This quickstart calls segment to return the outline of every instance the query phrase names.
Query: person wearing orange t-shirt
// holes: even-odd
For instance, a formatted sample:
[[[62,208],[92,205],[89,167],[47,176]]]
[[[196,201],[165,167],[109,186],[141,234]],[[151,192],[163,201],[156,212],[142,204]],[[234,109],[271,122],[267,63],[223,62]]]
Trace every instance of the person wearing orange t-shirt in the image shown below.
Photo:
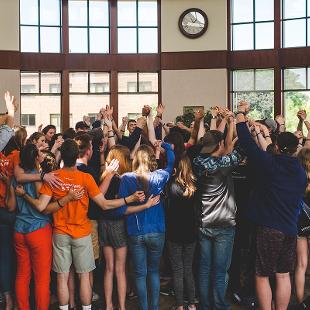
[[[0,190],[0,233],[0,291],[4,293],[6,305],[6,309],[13,309],[13,304],[12,295],[14,287],[14,268],[15,270],[14,261],[14,243],[13,239],[14,229],[15,213],[10,210],[7,205],[5,199],[6,198],[8,185],[13,174],[14,167],[19,164],[19,152],[24,145],[26,140],[27,134],[26,130],[22,127],[17,127],[15,134],[8,142],[2,151],[1,156],[1,166],[0,173],[1,171]]]
[[[80,297],[83,310],[91,309],[92,290],[89,274],[95,267],[91,238],[91,223],[87,216],[89,201],[89,197],[99,206],[104,210],[116,208],[137,201],[144,201],[145,197],[144,193],[140,191],[124,198],[111,200],[106,200],[91,175],[78,170],[75,164],[79,154],[78,144],[73,139],[67,139],[62,145],[60,150],[62,159],[64,163],[64,168],[55,171],[62,184],[59,188],[52,187],[45,182],[40,191],[40,196],[37,200],[26,195],[25,199],[35,206],[36,209],[46,214],[53,213],[53,269],[57,274],[57,289],[59,302],[61,310],[68,310],[69,295],[68,284],[69,271],[72,262],[76,271],[79,275],[80,283]],[[68,193],[68,191],[73,188],[76,192],[84,192],[81,200],[71,201],[64,205],[58,201]],[[51,199],[53,199],[58,203],[49,204]]]

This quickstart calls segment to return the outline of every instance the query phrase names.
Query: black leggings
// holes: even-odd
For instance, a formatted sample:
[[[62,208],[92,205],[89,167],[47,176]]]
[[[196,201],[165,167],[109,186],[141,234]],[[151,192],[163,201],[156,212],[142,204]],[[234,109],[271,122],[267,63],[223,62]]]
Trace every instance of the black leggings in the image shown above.
[[[168,248],[172,271],[173,279],[173,283],[176,301],[176,306],[182,306],[184,303],[184,298],[183,279],[185,282],[186,292],[189,304],[193,304],[195,300],[195,284],[193,274],[193,259],[195,251],[196,242],[192,243],[176,243],[168,241]]]

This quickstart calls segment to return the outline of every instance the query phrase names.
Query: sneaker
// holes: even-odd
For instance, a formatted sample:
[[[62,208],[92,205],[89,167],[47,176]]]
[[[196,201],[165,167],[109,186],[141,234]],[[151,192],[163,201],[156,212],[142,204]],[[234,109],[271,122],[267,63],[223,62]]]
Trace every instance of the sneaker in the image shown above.
[[[174,292],[172,288],[166,287],[164,287],[160,289],[160,294],[166,296],[174,296]]]
[[[92,301],[95,302],[99,300],[100,298],[100,297],[97,293],[93,291],[92,296]]]
[[[132,291],[128,293],[127,293],[126,297],[129,301],[137,298],[138,296]]]

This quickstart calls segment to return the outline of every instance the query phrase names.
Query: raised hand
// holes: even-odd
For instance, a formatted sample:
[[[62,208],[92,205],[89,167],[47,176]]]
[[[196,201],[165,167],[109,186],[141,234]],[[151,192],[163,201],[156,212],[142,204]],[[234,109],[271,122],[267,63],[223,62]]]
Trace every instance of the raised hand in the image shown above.
[[[218,116],[219,112],[219,109],[216,105],[215,107],[211,107],[210,111],[212,116],[213,118],[214,116],[214,118]]]
[[[40,124],[38,127],[38,132],[42,132],[43,124]]]
[[[117,172],[119,168],[119,161],[116,159],[112,159],[112,160],[109,165],[106,162],[106,172],[112,174],[118,173]]]
[[[165,109],[165,106],[163,104],[159,104],[156,109],[157,113],[157,116],[162,116],[163,113]]]
[[[195,120],[199,120],[200,121],[204,116],[204,115],[203,111],[198,110],[198,111],[195,112]]]
[[[144,105],[143,109],[142,107],[142,116],[146,116],[147,117],[151,112],[151,107],[147,105]]]
[[[13,114],[17,111],[17,107],[16,100],[14,96],[11,96],[9,91],[6,91],[4,95],[4,97],[7,109],[9,114]]]
[[[125,128],[128,122],[128,117],[126,116],[127,117],[122,117],[122,124]]]
[[[240,100],[238,107],[238,111],[241,112],[248,113],[249,111],[249,103],[246,101],[242,100],[241,102]]]

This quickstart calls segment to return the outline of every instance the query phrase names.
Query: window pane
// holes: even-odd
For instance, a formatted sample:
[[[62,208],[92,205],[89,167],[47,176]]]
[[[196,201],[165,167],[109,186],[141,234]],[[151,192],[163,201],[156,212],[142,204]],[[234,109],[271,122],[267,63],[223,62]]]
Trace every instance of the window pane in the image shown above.
[[[306,16],[306,0],[283,0],[284,4],[284,19],[291,18],[302,17]]]
[[[69,28],[69,49],[70,53],[87,53],[88,51],[87,29],[88,28]]]
[[[233,91],[249,91],[254,90],[254,70],[239,70],[233,72]]]
[[[60,28],[58,27],[41,27],[40,33],[41,41],[41,52],[52,53],[59,53],[60,51]]]
[[[136,14],[137,14],[136,9],[136,1],[128,0],[118,0],[117,5],[118,25],[119,26],[135,26],[137,25]]]
[[[60,25],[61,14],[60,13],[60,0],[40,0],[40,24],[43,25]]]
[[[105,28],[91,28],[89,29],[90,39],[90,53],[109,53],[109,29]]]
[[[301,109],[305,109],[309,115],[310,111],[309,107],[310,105],[310,92],[308,91],[304,91],[300,92],[296,91],[294,92],[285,92],[284,95],[284,108],[286,123],[286,127],[288,131],[290,131],[294,132],[296,130],[298,122],[298,118],[296,116],[297,112]]]
[[[89,77],[90,81],[90,92],[93,93],[99,93],[108,92],[110,91],[109,84],[109,77],[110,79],[109,73],[93,72],[91,72]]]
[[[119,28],[118,31],[118,52],[121,53],[137,53],[137,36],[136,29],[126,28]]]
[[[272,92],[248,92],[246,93],[238,92],[233,94],[233,98],[234,110],[237,111],[237,107],[239,102],[243,100],[247,100],[250,104],[250,112],[249,114],[252,119],[258,119],[273,118],[274,112],[274,93]]]
[[[274,0],[256,0],[255,3],[255,20],[258,21],[273,20],[274,18]]]
[[[69,74],[69,79],[70,87],[69,92],[88,92],[88,73],[86,72],[73,72]]]
[[[158,74],[156,73],[139,73],[139,92],[158,92]]]
[[[38,1],[36,0],[20,0],[20,23],[22,24],[37,25],[38,23]]]
[[[109,26],[109,14],[108,1],[96,0],[90,0],[89,3],[89,25],[92,26]]]
[[[232,4],[233,11],[232,9],[233,15],[233,23],[245,22],[249,22],[253,21],[253,1],[251,0],[233,0],[233,6]]]
[[[249,50],[254,48],[253,43],[253,24],[246,24],[242,25],[234,25],[233,28],[233,50]]]
[[[139,53],[157,53],[158,51],[158,47],[157,28],[139,28]]]
[[[151,0],[144,0],[138,2],[138,25],[141,26],[157,26],[157,1]]]
[[[262,91],[269,90],[273,90],[274,88],[274,71],[272,70],[256,70],[255,73],[255,90]]]
[[[21,93],[39,93],[39,73],[31,72],[22,72],[21,75]]]
[[[137,117],[141,116],[142,108],[144,105],[148,105],[152,107],[154,111],[158,105],[158,94],[120,94],[118,97],[118,122],[120,125],[122,118],[122,117],[126,116],[132,118],[135,116]]]
[[[274,47],[274,24],[273,22],[271,23],[259,23],[255,24],[256,29],[255,44],[255,48],[258,49],[273,49]]]
[[[306,87],[306,68],[293,68],[291,69],[285,69],[284,72],[284,88],[285,90],[296,89],[305,89]]]
[[[37,131],[37,127],[40,123],[45,125],[50,124],[50,114],[60,114],[60,108],[61,96],[33,96],[25,95],[21,97],[21,114],[35,114],[36,120],[36,124],[33,126],[27,126],[27,131],[28,135],[32,134],[33,132]],[[60,127],[58,127],[56,132],[60,132]]]
[[[37,52],[39,51],[38,38],[38,27],[22,26],[20,30],[21,32],[20,36],[21,44],[21,52]]]
[[[78,121],[82,121],[84,116],[91,114],[97,114],[103,106],[109,105],[110,97],[109,95],[70,95],[70,114],[72,114],[72,118],[70,118],[70,127],[75,127],[75,125]]]
[[[61,93],[61,75],[60,73],[46,72],[45,73],[41,73],[41,93]]]
[[[125,72],[127,73],[118,73],[118,92],[137,92],[137,73],[129,73]]]
[[[85,0],[69,0],[69,26],[87,26],[87,1]]]
[[[305,46],[306,44],[306,21],[307,20],[304,19],[300,20],[293,20],[285,21],[283,22],[284,34],[284,42],[283,46],[286,47]]]

